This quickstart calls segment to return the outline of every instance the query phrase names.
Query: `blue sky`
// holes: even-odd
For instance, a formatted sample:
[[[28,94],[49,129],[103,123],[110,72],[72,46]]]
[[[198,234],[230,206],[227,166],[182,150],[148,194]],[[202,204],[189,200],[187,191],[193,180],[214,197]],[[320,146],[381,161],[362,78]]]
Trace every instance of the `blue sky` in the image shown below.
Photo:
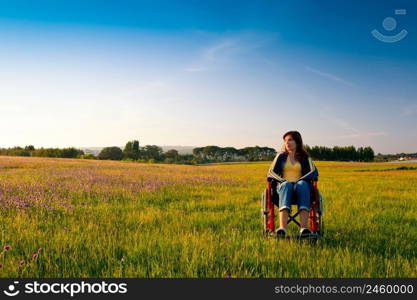
[[[32,144],[36,147],[97,146],[124,145],[127,140],[139,139],[141,144],[175,145],[270,146],[279,149],[282,144],[282,134],[289,130],[300,130],[306,144],[332,146],[337,145],[372,146],[375,151],[383,153],[417,152],[417,2],[413,1],[224,1],[16,1],[0,1],[0,113],[1,147]],[[400,42],[386,43],[376,39],[371,33],[374,28],[386,35],[395,35],[404,29],[408,33]],[[389,31],[382,26],[387,16],[395,19],[397,27]],[[395,9],[406,9],[406,14],[395,14]]]

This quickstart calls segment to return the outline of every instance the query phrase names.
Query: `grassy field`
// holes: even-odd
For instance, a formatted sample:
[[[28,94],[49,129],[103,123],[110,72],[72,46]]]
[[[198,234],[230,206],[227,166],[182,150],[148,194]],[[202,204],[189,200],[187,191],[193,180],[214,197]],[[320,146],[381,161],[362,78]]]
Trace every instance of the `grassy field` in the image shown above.
[[[0,158],[0,211],[1,215],[0,250],[0,277],[417,277],[417,164],[322,162],[315,162],[320,172],[319,187],[325,201],[326,236],[314,246],[309,244],[263,238],[259,197],[266,183],[266,173],[270,163],[252,163],[197,166],[150,164],[124,162],[42,158],[4,157]],[[291,224],[291,233],[296,233],[297,227]]]

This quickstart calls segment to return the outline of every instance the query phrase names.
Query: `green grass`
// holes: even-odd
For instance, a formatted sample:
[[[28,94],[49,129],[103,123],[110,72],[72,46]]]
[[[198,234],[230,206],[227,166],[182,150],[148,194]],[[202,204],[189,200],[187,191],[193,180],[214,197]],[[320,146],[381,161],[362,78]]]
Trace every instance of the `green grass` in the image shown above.
[[[270,163],[224,164],[201,166],[142,164],[124,162],[12,157],[0,157],[0,246],[11,245],[9,250],[0,250],[0,277],[272,277],[417,277],[417,164],[315,162],[320,172],[319,188],[324,197],[326,233],[324,238],[314,245],[292,241],[281,241],[263,237],[259,198],[266,184],[266,173]],[[299,229],[291,224],[290,231],[294,234]],[[396,169],[401,166],[414,167],[405,169]],[[40,249],[38,257],[31,257]]]

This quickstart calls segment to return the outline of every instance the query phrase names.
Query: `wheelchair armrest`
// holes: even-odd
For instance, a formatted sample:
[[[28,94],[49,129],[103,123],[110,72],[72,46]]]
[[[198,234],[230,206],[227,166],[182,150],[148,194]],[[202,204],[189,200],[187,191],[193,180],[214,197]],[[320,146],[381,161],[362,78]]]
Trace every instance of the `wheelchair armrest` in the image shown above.
[[[271,188],[275,188],[277,186],[278,182],[276,179],[269,177],[268,176],[267,181],[271,183]]]

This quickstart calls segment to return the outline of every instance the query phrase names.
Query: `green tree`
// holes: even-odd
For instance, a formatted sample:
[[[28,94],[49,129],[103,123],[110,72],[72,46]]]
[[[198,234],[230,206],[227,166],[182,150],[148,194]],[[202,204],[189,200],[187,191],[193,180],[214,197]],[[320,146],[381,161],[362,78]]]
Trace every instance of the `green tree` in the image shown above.
[[[25,150],[28,151],[34,151],[35,149],[36,148],[32,145],[27,145],[26,147],[25,145]]]
[[[374,159],[374,152],[372,148],[368,146],[363,149],[363,154],[365,162],[366,161],[373,161]]]
[[[128,141],[125,146],[123,152],[124,157],[133,159],[132,142],[130,141]]]
[[[104,160],[121,160],[123,157],[123,151],[118,147],[115,146],[111,147],[106,147],[102,149],[98,156],[99,159]]]
[[[165,161],[168,162],[173,162],[177,161],[178,157],[178,151],[174,149],[171,149],[166,152],[165,153],[165,159],[166,157]]]
[[[134,141],[129,141],[127,142],[123,151],[124,156],[125,158],[129,158],[135,160],[139,159],[139,141],[137,140],[132,140]]]
[[[77,149],[73,147],[68,148],[58,149],[58,157],[65,158],[75,158],[79,157],[84,154],[84,151]]]
[[[139,142],[138,140],[134,140],[132,144],[132,152],[135,160],[139,159],[140,153],[140,149]]]
[[[142,159],[148,160],[152,159],[156,161],[164,159],[163,158],[162,154],[163,152],[162,148],[155,145],[147,145],[141,149],[140,154]]]

